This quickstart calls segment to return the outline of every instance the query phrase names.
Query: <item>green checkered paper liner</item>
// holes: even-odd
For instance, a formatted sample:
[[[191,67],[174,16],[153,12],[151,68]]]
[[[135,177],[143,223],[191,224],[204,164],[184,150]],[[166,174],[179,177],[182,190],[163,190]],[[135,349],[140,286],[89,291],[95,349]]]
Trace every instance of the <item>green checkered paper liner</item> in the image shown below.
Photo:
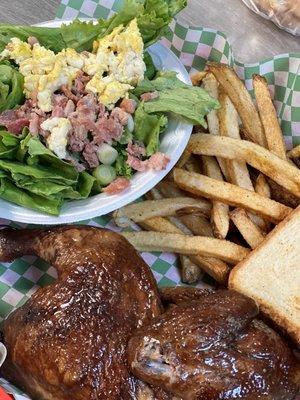
[[[231,46],[225,34],[211,29],[187,26],[174,19],[166,36],[161,41],[164,45],[172,50],[191,74],[198,70],[203,70],[208,60],[229,64],[235,68],[239,76],[244,80],[249,91],[253,90],[251,78],[253,74],[261,74],[267,78],[279,116],[288,148],[300,144],[300,54],[284,54],[259,62],[251,64],[243,64],[237,61],[234,57]],[[24,257],[11,263],[0,263],[0,319],[4,318],[12,311],[23,304],[39,287],[44,286],[54,281],[56,274],[55,269],[36,257]],[[57,19],[92,18],[108,18],[113,12],[117,12],[122,6],[122,0],[62,0],[57,12]],[[142,253],[142,257],[151,268],[154,275],[160,286],[174,286],[180,284],[180,276],[176,255],[168,253]],[[79,223],[117,230],[110,215],[107,215]],[[16,399],[20,400],[29,398],[0,378],[0,383],[8,391],[14,394]],[[20,224],[10,223],[11,226],[18,227],[25,226]],[[6,224],[10,221],[0,220],[0,224]]]

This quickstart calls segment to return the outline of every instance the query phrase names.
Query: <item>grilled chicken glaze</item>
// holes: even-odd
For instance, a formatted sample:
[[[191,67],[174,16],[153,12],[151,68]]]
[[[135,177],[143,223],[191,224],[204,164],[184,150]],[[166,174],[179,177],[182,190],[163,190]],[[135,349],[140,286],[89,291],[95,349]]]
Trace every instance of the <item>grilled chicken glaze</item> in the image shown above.
[[[177,289],[164,289],[161,293],[162,299],[173,304],[167,312],[139,330],[129,343],[128,352],[129,361],[133,372],[138,378],[150,384],[158,386],[185,400],[198,400],[239,399],[256,400],[260,399],[277,400],[293,399],[298,391],[300,383],[300,371],[290,349],[278,335],[263,323],[255,319],[258,313],[257,305],[250,299],[240,294],[228,290],[213,292],[205,290],[179,288]]]
[[[0,259],[5,262],[26,254],[36,254],[57,268],[58,276],[56,282],[44,288],[39,289],[24,305],[9,316],[3,326],[4,342],[8,349],[8,357],[1,372],[10,381],[23,389],[34,399],[45,400],[83,400],[94,399],[119,400],[135,399],[138,391],[141,398],[143,391],[137,388],[137,380],[130,374],[126,358],[126,347],[129,339],[138,327],[160,314],[161,306],[155,281],[148,267],[130,244],[118,234],[105,230],[89,227],[76,227],[71,226],[54,228],[47,230],[32,230],[16,231],[8,229],[0,231]]]
[[[35,400],[197,400],[246,399],[291,400],[296,393],[299,382],[299,370],[289,348],[277,334],[255,318],[259,312],[253,301],[235,292],[177,288],[162,289],[159,296],[154,279],[148,267],[129,243],[118,234],[97,228],[68,226],[41,230],[17,230],[5,229],[0,232],[0,260],[9,261],[26,254],[36,254],[57,268],[58,278],[55,283],[40,289],[21,307],[10,315],[4,323],[2,331],[4,342],[8,349],[8,357],[1,371],[6,378],[24,390]],[[162,315],[160,296],[168,310]]]

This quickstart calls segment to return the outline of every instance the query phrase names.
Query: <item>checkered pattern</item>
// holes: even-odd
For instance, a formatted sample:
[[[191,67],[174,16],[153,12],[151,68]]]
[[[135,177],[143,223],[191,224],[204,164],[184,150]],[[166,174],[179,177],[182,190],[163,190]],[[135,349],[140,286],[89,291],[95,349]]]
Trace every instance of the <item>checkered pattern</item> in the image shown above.
[[[238,62],[234,59],[230,43],[223,33],[207,28],[198,28],[185,26],[177,21],[173,21],[167,35],[162,39],[162,43],[173,51],[191,73],[197,70],[203,70],[208,60],[230,64],[235,67],[238,74],[245,82],[248,89],[252,94],[252,74],[257,73],[265,76],[269,82],[288,147],[300,144],[300,54],[285,54],[257,63],[245,65]],[[12,263],[0,264],[0,318],[4,318],[13,310],[23,304],[38,287],[47,285],[55,279],[55,270],[44,262],[33,257],[25,257]],[[57,12],[57,19],[92,18],[107,18],[114,12],[118,11],[122,5],[122,0],[62,0]],[[160,286],[173,286],[180,283],[180,277],[177,265],[177,260],[174,254],[164,253],[143,253],[142,256],[151,269]],[[118,231],[119,229],[114,224],[110,215],[92,219],[80,223],[103,227]],[[0,384],[14,394],[17,400],[23,400],[28,397],[21,396],[18,390],[0,379]],[[8,222],[0,219],[0,224]],[[22,226],[11,223],[12,226]]]

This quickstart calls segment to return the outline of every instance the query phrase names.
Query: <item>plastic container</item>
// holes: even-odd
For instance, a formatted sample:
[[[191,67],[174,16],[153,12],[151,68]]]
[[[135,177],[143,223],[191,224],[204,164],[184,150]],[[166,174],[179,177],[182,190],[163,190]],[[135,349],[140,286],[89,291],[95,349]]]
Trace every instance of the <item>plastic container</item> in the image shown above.
[[[300,36],[300,0],[242,0],[250,9],[263,17],[272,21],[279,27],[292,34],[296,36]]]

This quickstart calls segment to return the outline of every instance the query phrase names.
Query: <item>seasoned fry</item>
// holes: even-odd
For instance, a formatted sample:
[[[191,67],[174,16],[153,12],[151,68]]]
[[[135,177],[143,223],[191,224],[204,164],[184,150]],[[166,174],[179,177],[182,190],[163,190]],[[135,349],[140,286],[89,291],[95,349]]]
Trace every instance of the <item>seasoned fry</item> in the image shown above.
[[[183,168],[188,161],[191,155],[191,151],[186,148],[178,161],[176,165],[180,168]]]
[[[218,83],[213,74],[209,73],[203,80],[202,87],[209,93],[211,97],[215,98],[217,101],[219,98],[219,87]],[[215,135],[220,135],[220,130],[218,114],[217,110],[212,110],[207,116],[208,127],[209,129],[209,133]],[[217,158],[218,162],[222,172],[227,181],[230,179],[228,174],[226,160],[221,158]]]
[[[190,236],[186,235],[163,233],[150,231],[148,232],[123,232],[122,234],[138,251],[166,251],[189,255],[201,255],[209,257],[216,257],[233,264],[235,264],[245,258],[249,253],[249,249],[243,247],[231,242],[214,238],[210,238],[199,236]]]
[[[209,63],[208,68],[210,72],[212,72],[217,80],[229,97],[234,105],[240,116],[244,126],[253,141],[254,142],[266,147],[266,141],[262,124],[260,120],[258,112],[253,103],[250,95],[243,83],[232,69],[225,64]]]
[[[149,199],[156,200],[162,199],[163,197],[159,190],[155,187],[153,188],[148,192],[149,194]]]
[[[265,78],[259,75],[253,75],[253,83],[254,91],[260,116],[263,125],[266,138],[267,142],[267,148],[272,152],[282,159],[286,159],[286,151],[283,136],[275,108],[272,101],[269,90],[267,82]]]
[[[220,92],[219,99],[221,106],[218,114],[220,123],[220,135],[237,139],[241,139],[239,130],[239,126],[238,115],[236,110],[231,101],[225,92],[222,89]],[[227,160],[227,165],[228,173],[230,178],[229,182],[230,182],[248,190],[254,190],[250,177],[246,162],[239,161],[233,160]]]
[[[180,255],[181,270],[181,274],[182,282],[189,284],[192,284],[197,282],[202,278],[204,274],[199,266],[192,261],[189,257],[184,255]]]
[[[295,195],[300,197],[300,171],[288,162],[281,159],[269,151],[251,142],[225,137],[203,134],[198,134],[196,143],[193,143],[193,147],[191,151],[196,154],[215,156],[231,159],[236,159],[246,162],[261,172],[268,176],[280,185]]]
[[[162,181],[159,183],[158,183],[156,187],[164,198],[169,198],[180,197],[184,196],[184,192],[180,189],[178,188],[174,182]]]
[[[188,161],[187,161],[185,165],[185,169],[191,172],[195,172],[200,173],[201,171],[200,165],[198,160],[194,157],[196,156],[191,155],[191,156]]]
[[[264,235],[256,225],[252,222],[247,213],[244,209],[236,208],[238,209],[233,210],[230,214],[231,219],[238,229],[246,241],[252,249],[256,248],[264,239]]]
[[[176,168],[174,172],[174,178],[179,187],[194,194],[206,197],[206,198],[218,200],[233,206],[245,208],[258,214],[272,222],[277,223],[286,217],[292,209],[267,198],[261,196],[254,192],[243,189],[229,183],[218,181],[200,174],[193,173]]]
[[[195,73],[191,76],[192,85],[195,86],[200,86],[201,83],[207,74],[207,71],[199,71]]]
[[[299,158],[300,156],[300,145],[299,145],[295,147],[287,153],[287,155],[288,157],[293,159],[294,158]]]
[[[300,198],[299,198],[295,196],[291,193],[287,191],[271,179],[268,179],[268,184],[271,190],[271,195],[272,199],[292,208],[295,208],[300,205]]]
[[[199,255],[189,257],[194,265],[198,266],[199,271],[198,273],[200,276],[202,269],[220,283],[225,284],[227,280],[230,270],[229,266],[223,261],[216,258],[211,257],[207,257]],[[177,218],[170,217],[171,221],[170,222],[167,218],[155,217],[139,223],[140,226],[148,230],[160,232],[180,234],[191,234],[192,229],[190,230],[184,225],[178,224]],[[188,271],[189,264],[185,262],[182,273],[185,274],[186,280],[188,275],[190,277],[195,276],[196,278],[195,267],[191,267],[191,271]],[[205,229],[198,234],[205,237]],[[191,214],[184,217],[188,218],[191,217],[193,218],[196,214]],[[209,236],[213,236],[211,231]],[[199,230],[199,223],[197,227]]]
[[[138,223],[147,219],[160,216],[175,216],[177,211],[181,209],[188,208],[196,209],[206,215],[210,214],[211,207],[210,203],[205,200],[186,197],[182,197],[174,199],[146,200],[147,201],[130,204],[115,211],[113,214],[116,224],[121,227],[127,227],[131,225],[131,221]]]
[[[211,237],[214,237],[212,227],[210,223],[206,218],[199,214],[195,213],[191,214],[189,214],[181,215],[179,218],[182,223],[195,235]]]
[[[264,175],[260,173],[256,179],[254,188],[256,193],[257,193],[262,196],[270,199],[271,198],[271,194],[269,185]],[[248,214],[250,218],[259,228],[263,230],[263,232],[269,232],[271,228],[271,226],[270,222],[262,219],[257,220],[257,218],[261,218],[259,216],[252,214]]]
[[[227,235],[229,228],[229,206],[217,200],[213,200],[212,204],[211,219],[212,224],[215,237],[221,239],[225,239]],[[203,156],[202,158],[204,171],[207,176],[220,181],[223,181],[223,177],[217,162],[213,157]]]
[[[262,196],[267,198],[271,198],[271,194],[269,185],[267,184],[265,176],[263,174],[259,174],[256,180],[255,185],[255,192]]]
[[[182,231],[166,218],[160,217],[153,217],[140,222],[139,221],[139,226],[140,226],[144,229],[152,231],[155,231],[169,233],[173,233],[182,234]]]
[[[218,83],[213,74],[209,73],[207,73],[206,77],[203,79],[202,86],[209,94],[212,97],[217,100],[218,100],[219,94]],[[219,135],[219,125],[218,114],[216,110],[212,110],[207,116],[207,120],[210,134]]]

